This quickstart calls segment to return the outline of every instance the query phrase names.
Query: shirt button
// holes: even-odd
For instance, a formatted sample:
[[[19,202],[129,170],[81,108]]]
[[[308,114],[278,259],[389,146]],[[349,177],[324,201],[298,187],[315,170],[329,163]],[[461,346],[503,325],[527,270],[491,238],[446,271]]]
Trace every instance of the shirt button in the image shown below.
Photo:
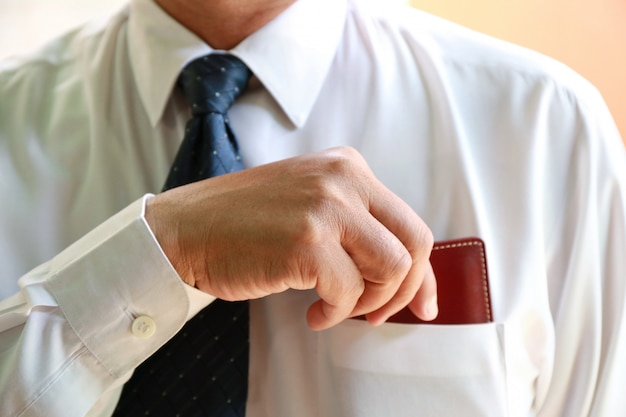
[[[148,316],[143,315],[136,318],[133,322],[131,328],[133,335],[139,338],[145,339],[149,338],[155,334],[156,330],[156,323],[152,318]]]

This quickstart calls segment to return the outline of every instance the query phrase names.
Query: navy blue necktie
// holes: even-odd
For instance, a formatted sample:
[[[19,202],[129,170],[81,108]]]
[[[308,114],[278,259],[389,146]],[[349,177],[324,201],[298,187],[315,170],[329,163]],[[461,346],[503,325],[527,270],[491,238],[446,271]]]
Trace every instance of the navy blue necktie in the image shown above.
[[[138,368],[123,389],[114,417],[156,416],[161,417],[241,417],[245,415],[248,375],[248,303],[216,300],[187,323],[178,334]],[[184,138],[164,186],[165,190],[199,180],[243,169],[234,135],[230,127],[226,114],[236,97],[244,91],[251,73],[245,65],[234,56],[213,54],[193,61],[182,71],[178,83],[191,107],[193,117],[187,124]]]

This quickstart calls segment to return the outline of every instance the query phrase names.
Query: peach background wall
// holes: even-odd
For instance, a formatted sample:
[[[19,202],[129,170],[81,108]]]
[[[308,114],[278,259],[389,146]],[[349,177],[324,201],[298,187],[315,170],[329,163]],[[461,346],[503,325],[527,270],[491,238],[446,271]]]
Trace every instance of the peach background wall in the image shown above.
[[[600,90],[612,113],[620,130],[622,138],[626,139],[626,0],[410,0],[411,4],[416,7],[480,31],[533,49],[551,56],[567,64],[588,79]]]

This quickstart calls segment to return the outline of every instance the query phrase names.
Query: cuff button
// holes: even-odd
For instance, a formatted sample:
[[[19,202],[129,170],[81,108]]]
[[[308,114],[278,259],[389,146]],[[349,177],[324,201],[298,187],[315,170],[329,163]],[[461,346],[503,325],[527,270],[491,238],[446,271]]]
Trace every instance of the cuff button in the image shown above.
[[[155,334],[156,330],[156,323],[152,318],[148,316],[143,315],[136,318],[133,322],[131,327],[131,331],[133,335],[137,337],[142,339],[146,339],[151,337]]]

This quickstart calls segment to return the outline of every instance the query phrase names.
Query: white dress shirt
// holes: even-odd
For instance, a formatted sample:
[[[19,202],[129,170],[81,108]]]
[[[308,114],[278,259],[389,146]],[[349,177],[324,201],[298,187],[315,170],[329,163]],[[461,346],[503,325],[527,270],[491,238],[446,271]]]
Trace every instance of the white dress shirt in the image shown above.
[[[338,0],[301,0],[232,50],[256,74],[249,89],[229,112],[247,167],[338,145],[353,146],[361,152],[379,179],[415,209],[439,240],[479,235],[486,243],[494,323],[454,326],[384,324],[377,328],[350,319],[328,331],[314,332],[306,327],[305,310],[316,298],[314,291],[290,291],[251,302],[251,342],[248,417],[513,416],[619,416],[626,411],[626,161],[620,137],[598,92],[572,71],[551,60],[409,8],[378,1]],[[0,63],[0,344],[0,416],[108,416],[132,370],[173,335],[210,297],[182,284],[143,219],[144,195],[159,191],[177,149],[189,111],[172,87],[183,64],[213,50],[148,0],[133,0],[129,6],[111,17],[73,31],[38,52]]]

